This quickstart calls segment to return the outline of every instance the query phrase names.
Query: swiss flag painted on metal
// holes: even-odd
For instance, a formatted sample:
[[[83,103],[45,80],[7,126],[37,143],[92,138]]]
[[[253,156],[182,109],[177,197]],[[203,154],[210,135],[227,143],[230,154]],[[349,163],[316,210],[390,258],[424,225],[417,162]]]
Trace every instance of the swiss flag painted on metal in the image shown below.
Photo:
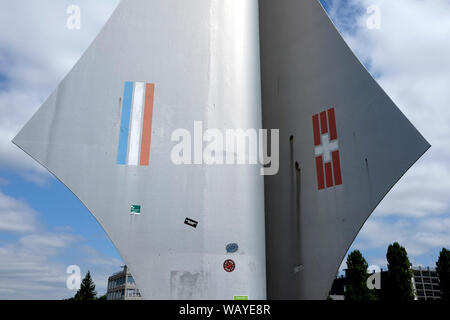
[[[313,116],[313,123],[314,139],[316,163],[318,189],[321,190],[342,184],[342,179],[340,159],[338,139],[335,116],[335,108],[329,109]]]

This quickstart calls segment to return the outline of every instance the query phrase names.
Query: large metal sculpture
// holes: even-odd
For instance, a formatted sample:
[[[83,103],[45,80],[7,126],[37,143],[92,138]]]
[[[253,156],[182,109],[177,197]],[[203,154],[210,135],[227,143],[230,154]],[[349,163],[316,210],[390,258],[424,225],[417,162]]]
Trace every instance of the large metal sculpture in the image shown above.
[[[108,234],[134,276],[145,299],[230,299],[247,296],[251,299],[325,299],[345,253],[367,218],[394,184],[430,146],[404,116],[358,61],[337,32],[317,0],[123,0],[94,42],[63,81],[13,141],[17,145],[61,180],[87,207]],[[195,149],[191,156],[181,151],[181,157],[193,158],[192,164],[173,162],[176,132],[193,132],[193,145],[197,135],[212,128],[223,131],[245,129],[279,129],[279,170],[277,174],[262,176],[260,166],[252,164],[206,164]],[[236,150],[224,148],[222,153],[234,155]]]

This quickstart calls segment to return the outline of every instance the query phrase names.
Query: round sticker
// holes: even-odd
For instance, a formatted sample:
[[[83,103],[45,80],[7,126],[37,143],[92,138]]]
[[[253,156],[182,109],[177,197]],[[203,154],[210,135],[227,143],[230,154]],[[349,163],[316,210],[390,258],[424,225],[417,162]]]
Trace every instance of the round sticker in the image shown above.
[[[226,260],[223,265],[225,271],[228,272],[233,272],[235,269],[235,262],[233,260],[229,259],[230,260]]]
[[[237,243],[231,243],[227,245],[226,248],[227,253],[234,253],[238,251],[239,247]]]

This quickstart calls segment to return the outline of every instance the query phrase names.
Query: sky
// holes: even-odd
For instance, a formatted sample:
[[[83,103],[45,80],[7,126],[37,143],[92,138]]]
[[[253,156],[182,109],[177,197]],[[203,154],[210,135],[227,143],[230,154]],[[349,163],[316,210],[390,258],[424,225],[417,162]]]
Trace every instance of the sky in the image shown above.
[[[0,299],[60,299],[73,296],[74,292],[66,288],[66,268],[71,265],[79,265],[83,274],[90,270],[100,295],[106,292],[107,276],[119,270],[123,261],[101,227],[75,196],[62,184],[11,143],[12,139],[61,81],[93,40],[118,3],[118,0],[14,0],[0,0]],[[351,248],[361,250],[369,264],[386,268],[386,249],[389,244],[396,241],[405,246],[413,264],[433,267],[442,247],[450,247],[450,144],[448,140],[450,133],[450,89],[450,2],[446,0],[321,0],[332,20],[356,55],[403,112],[433,146],[400,181],[383,201],[366,223]],[[80,6],[81,29],[67,29],[67,22],[71,14],[66,11],[73,4]]]
[[[386,197],[366,223],[351,248],[361,250],[370,264],[386,267],[386,247],[396,240],[407,249],[410,260],[415,265],[434,267],[441,248],[450,246],[450,143],[448,142],[450,114],[450,58],[450,2],[445,0],[424,1],[418,0],[361,0],[335,1],[326,0],[327,9],[334,23],[356,55],[401,110],[430,143],[432,147],[400,181]],[[380,28],[368,28],[373,20],[374,4],[379,13]]]

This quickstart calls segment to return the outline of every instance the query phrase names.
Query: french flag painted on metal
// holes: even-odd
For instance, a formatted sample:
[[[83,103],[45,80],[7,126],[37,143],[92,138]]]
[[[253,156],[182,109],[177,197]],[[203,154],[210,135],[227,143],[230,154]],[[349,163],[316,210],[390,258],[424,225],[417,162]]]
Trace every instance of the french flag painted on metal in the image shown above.
[[[148,166],[150,159],[150,152],[154,97],[154,93],[155,85],[151,83],[137,82],[125,82],[122,106],[120,130],[117,157],[117,164],[121,165],[138,166]]]
[[[315,154],[317,175],[318,189],[321,190],[342,184],[342,179],[340,159],[338,139],[335,116],[335,108],[329,109],[313,116],[313,126],[314,136]]]

